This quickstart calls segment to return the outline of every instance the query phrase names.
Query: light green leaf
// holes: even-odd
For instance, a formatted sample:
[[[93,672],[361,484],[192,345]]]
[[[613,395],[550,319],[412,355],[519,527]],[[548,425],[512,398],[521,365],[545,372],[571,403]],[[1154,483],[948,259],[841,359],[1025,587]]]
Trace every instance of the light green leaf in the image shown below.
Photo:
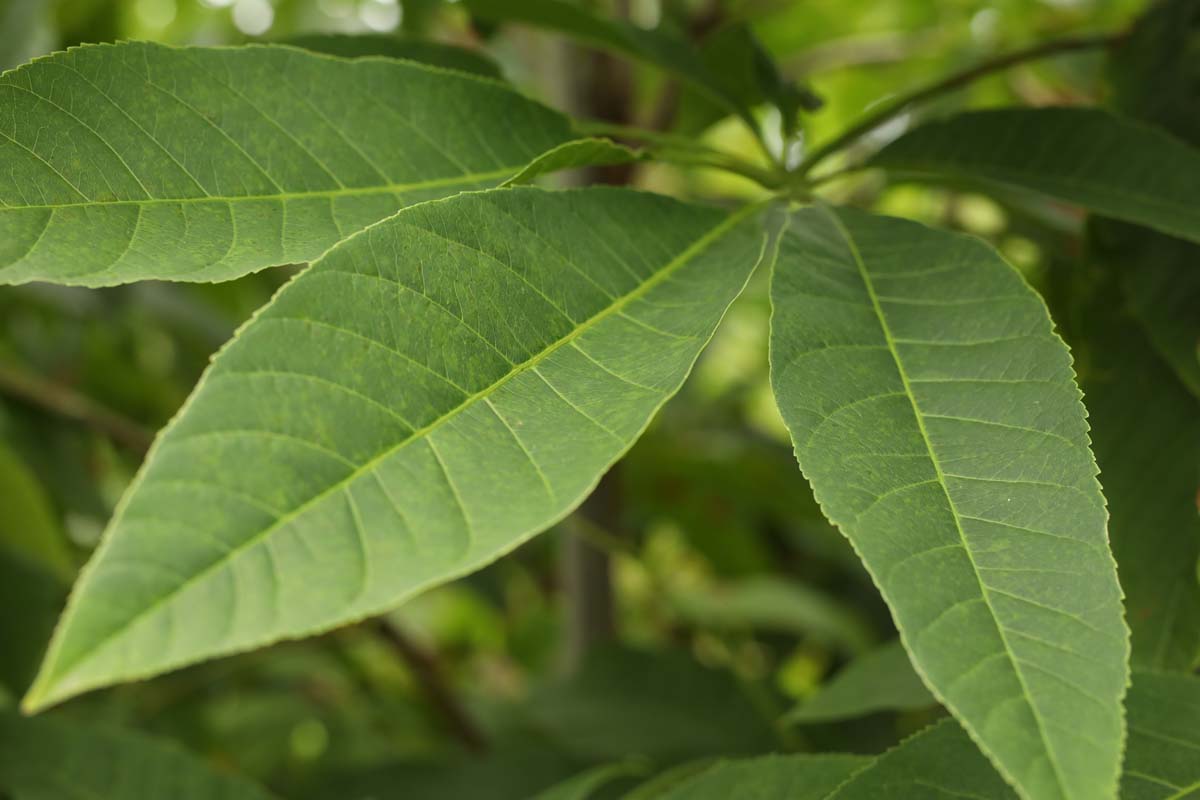
[[[641,160],[646,156],[641,152],[604,138],[584,138],[566,142],[548,151],[534,160],[523,170],[508,180],[504,185],[517,185],[529,183],[539,176],[552,172],[583,167],[625,164]]]
[[[631,445],[663,402],[675,392],[764,249],[754,206],[732,215],[627,190],[600,189],[558,193],[521,188],[470,194],[413,207],[342,244],[289,284],[216,359],[179,416],[160,437],[79,583],[26,707],[36,709],[91,688],[162,672],[188,663],[330,628],[390,609],[415,593],[483,566],[560,519],[584,498],[604,471]]]
[[[825,513],[851,540],[887,600],[913,662],[935,696],[958,717],[1013,785],[1028,797],[1088,799],[1111,796],[1115,790],[1123,731],[1120,701],[1127,681],[1128,635],[1122,619],[1121,597],[1105,533],[1106,516],[1068,351],[1053,330],[1044,305],[1011,267],[981,241],[899,220],[825,207],[798,212],[782,241],[772,288],[771,376],[779,406],[794,439],[798,459]]]
[[[810,636],[835,644],[852,653],[862,652],[870,647],[873,637],[871,627],[861,616],[832,597],[815,588],[800,583],[762,574],[716,587],[706,587],[692,591],[678,590],[670,598],[678,614],[695,625],[714,628],[750,630],[759,629]]]
[[[1112,549],[1117,560],[1132,637],[1132,662],[1135,667],[1185,670],[1194,666],[1200,653],[1200,584],[1197,580],[1197,563],[1200,558],[1200,520],[1195,503],[1200,482],[1200,404],[1161,360],[1134,319],[1120,313],[1121,301],[1117,277],[1107,270],[1107,282],[1087,304],[1068,318],[1081,320],[1077,349],[1086,368],[1080,374],[1092,429],[1091,436],[1110,513],[1109,531]],[[1162,242],[1172,241],[1150,233]]]
[[[1035,191],[1119,219],[1144,225],[1177,236],[1200,242],[1200,205],[1196,201],[1196,188],[1200,183],[1200,152],[1161,130],[1096,109],[1074,108],[1046,108],[1038,109],[1004,109],[970,112],[920,126],[887,146],[871,159],[870,164],[912,177],[971,181],[982,179],[1010,187]]]
[[[10,177],[0,185],[0,284],[40,280],[96,286],[146,279],[216,281],[270,266],[314,259],[338,241],[409,204],[504,182],[538,155],[572,137],[567,120],[495,81],[388,59],[342,60],[280,45],[233,48],[171,48],[151,43],[85,46],[36,61],[0,77],[0,172]]]
[[[827,683],[814,695],[788,715],[787,722],[800,724],[819,723],[854,718],[881,711],[894,710],[913,710],[931,707],[937,702],[913,670],[907,653],[899,641],[894,641],[853,661]]]
[[[1129,734],[1120,794],[1122,800],[1182,800],[1196,797],[1200,790],[1200,734],[1197,722],[1200,718],[1200,678],[1191,675],[1136,672],[1128,699]]]
[[[849,780],[828,796],[828,800],[952,800],[963,798],[974,800],[1016,800],[1016,796],[995,771],[961,727],[952,720],[944,720],[909,738],[852,776]],[[1054,795],[1031,792],[1026,797],[1036,800]],[[1114,795],[1110,793],[1090,795],[1093,800]]]
[[[11,449],[0,443],[0,510],[0,548],[67,581],[75,573],[75,565],[66,540],[45,491],[36,478]]]
[[[596,767],[555,786],[541,792],[532,800],[587,800],[592,797],[602,788],[618,779],[643,774],[646,770],[646,766],[637,762],[627,762]]]
[[[501,78],[500,68],[493,60],[478,52],[430,40],[414,38],[402,38],[386,35],[348,35],[315,33],[292,37],[281,42],[315,52],[347,58],[356,58],[378,56],[408,60],[432,66],[441,67],[493,78]]]
[[[107,800],[164,800],[170,798],[193,800],[269,800],[269,795],[248,781],[216,772],[199,759],[175,747],[135,733],[81,725],[77,722],[51,718],[27,719],[0,712],[0,788],[17,800],[62,800],[66,798],[103,798]]]
[[[809,800],[824,800],[832,795],[836,789],[856,772],[872,762],[868,757],[838,754],[773,756],[717,763],[661,796],[661,800]]]

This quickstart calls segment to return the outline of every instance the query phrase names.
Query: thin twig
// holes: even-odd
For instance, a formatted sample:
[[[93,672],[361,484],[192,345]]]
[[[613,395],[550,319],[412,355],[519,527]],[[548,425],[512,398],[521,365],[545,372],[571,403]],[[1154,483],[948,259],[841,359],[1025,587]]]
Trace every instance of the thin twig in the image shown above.
[[[28,404],[83,424],[107,436],[120,445],[140,455],[145,455],[153,441],[153,434],[137,423],[100,405],[94,401],[70,388],[48,380],[8,363],[0,362],[0,394],[4,394]]]
[[[444,679],[440,664],[435,656],[410,638],[406,633],[394,624],[381,618],[375,624],[376,630],[397,652],[412,671],[429,701],[440,716],[449,730],[471,751],[481,753],[487,751],[487,743],[484,736]]]
[[[1127,34],[1123,33],[1067,38],[1044,43],[993,58],[954,74],[934,83],[885,103],[829,142],[813,150],[797,169],[798,175],[805,175],[829,156],[897,117],[910,107],[940,95],[960,89],[981,78],[1024,62],[1068,52],[1108,47],[1120,41]]]

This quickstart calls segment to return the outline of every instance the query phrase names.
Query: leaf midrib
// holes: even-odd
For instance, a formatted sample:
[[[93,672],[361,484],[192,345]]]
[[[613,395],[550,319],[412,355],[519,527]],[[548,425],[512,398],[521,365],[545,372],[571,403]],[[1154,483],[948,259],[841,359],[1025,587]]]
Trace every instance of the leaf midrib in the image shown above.
[[[994,624],[1008,660],[1023,692],[1023,700],[1030,709],[1060,792],[1065,797],[1070,797],[1060,767],[1054,755],[1054,749],[1047,735],[1039,709],[1032,700],[1028,685],[989,595],[989,588],[983,580],[963,528],[959,512],[950,493],[945,476],[925,424],[924,417],[920,409],[888,322],[877,296],[869,273],[853,238],[834,210],[822,204],[822,211],[828,215],[849,249],[865,287],[913,411],[916,422],[939,484],[948,503],[963,550],[970,563],[983,599]],[[1007,776],[1007,772],[997,759],[993,759],[998,769]],[[964,727],[971,731],[971,725],[963,719]],[[947,697],[946,704],[951,705]]]
[[[230,203],[248,201],[268,201],[331,198],[396,193],[508,177],[523,169],[527,165],[516,165],[483,172],[470,173],[409,183],[380,184],[364,187],[346,187],[305,192],[280,192],[268,194],[225,196],[207,195],[195,197],[130,199],[120,200],[90,200],[56,204],[18,205],[0,203],[0,212],[23,210],[52,210],[75,207],[172,205],[217,202]]]
[[[264,529],[228,551],[210,565],[159,598],[152,604],[98,641],[74,662],[46,674],[45,680],[38,680],[25,699],[26,706],[48,694],[43,687],[60,682],[81,667],[108,645],[143,619],[155,613],[190,586],[226,565],[243,552],[258,544],[326,498],[340,491],[412,442],[420,440],[473,404],[488,397],[519,374],[535,368],[560,348],[574,342],[578,337],[650,292],[748,217],[760,210],[766,203],[760,202],[746,206],[727,217],[695,241],[631,292],[620,297],[567,334],[522,363],[515,365],[503,376],[465,399],[459,404],[423,427],[412,431],[405,439],[370,459],[345,477],[277,519]],[[155,443],[146,460],[150,463],[159,446],[166,438],[165,432]],[[130,487],[128,496],[132,496],[142,482],[140,475],[135,485]],[[207,379],[207,374],[197,387],[194,395],[199,393]],[[119,522],[119,518],[112,523],[113,529]],[[65,620],[60,629],[66,630]]]

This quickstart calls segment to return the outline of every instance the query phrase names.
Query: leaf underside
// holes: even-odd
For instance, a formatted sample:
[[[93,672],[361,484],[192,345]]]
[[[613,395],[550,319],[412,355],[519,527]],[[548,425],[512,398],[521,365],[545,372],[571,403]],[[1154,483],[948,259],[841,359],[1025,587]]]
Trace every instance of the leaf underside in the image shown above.
[[[524,98],[501,83],[407,62],[377,58],[345,60],[278,45],[235,48],[173,48],[144,42],[80,47],[39,60],[0,76],[0,225],[0,284],[39,280],[96,286],[148,279],[215,282],[274,265],[310,261],[347,236],[413,203],[500,184],[542,153],[572,137],[566,117]]]
[[[631,445],[660,405],[676,390],[761,254],[764,238],[749,209],[734,215],[625,190],[600,189],[558,193],[518,188],[462,195],[408,209],[339,246],[288,285],[218,356],[177,419],[162,433],[79,584],[26,706],[34,709],[97,686],[154,674],[194,661],[313,633],[392,608],[410,594],[486,564],[561,518],[588,493],[604,470]]]
[[[1121,220],[1138,223],[1180,237],[1200,242],[1200,206],[1196,201],[1196,187],[1200,185],[1200,151],[1156,128],[1097,109],[1077,108],[1045,108],[1037,109],[998,109],[968,112],[917,127],[882,149],[869,163],[908,176],[975,181],[980,179],[1042,193]]]
[[[820,207],[797,212],[781,246],[773,282],[772,379],[781,411],[794,439],[798,459],[824,510],[854,544],[892,610],[905,645],[924,680],[1023,795],[1040,798],[1110,797],[1116,786],[1123,730],[1120,702],[1127,679],[1128,636],[1122,618],[1121,597],[1105,533],[1106,516],[1069,353],[1053,331],[1044,305],[1014,270],[981,241],[894,219]]]

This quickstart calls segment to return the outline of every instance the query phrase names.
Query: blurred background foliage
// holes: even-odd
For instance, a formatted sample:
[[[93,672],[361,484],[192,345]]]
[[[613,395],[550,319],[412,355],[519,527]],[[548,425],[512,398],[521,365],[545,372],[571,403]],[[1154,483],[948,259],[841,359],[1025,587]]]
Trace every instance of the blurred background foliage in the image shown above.
[[[68,717],[136,728],[174,740],[225,768],[257,778],[284,797],[523,798],[587,766],[629,760],[629,774],[695,763],[715,755],[812,748],[877,753],[935,716],[917,687],[900,687],[850,722],[785,712],[815,696],[857,655],[895,659],[894,630],[875,589],[845,541],[822,518],[793,458],[766,382],[766,276],[760,274],[727,318],[687,385],[603,487],[604,508],[590,504],[564,524],[476,575],[426,594],[380,622],[199,666],[151,681],[86,697],[60,712]],[[295,270],[283,267],[220,285],[146,284],[94,291],[37,285],[0,288],[0,603],[26,613],[0,615],[0,706],[20,694],[76,571],[95,544],[153,435],[178,409],[213,353]],[[0,0],[0,69],[81,42],[139,39],[210,45],[279,40],[315,32],[431,38],[485,53],[522,91],[579,114],[669,131],[692,132],[752,160],[763,156],[737,119],[722,119],[649,66],[623,67],[530,27],[474,21],[463,3],[434,0]],[[1145,7],[1143,0],[635,0],[594,7],[643,27],[672,26],[698,37],[739,22],[749,26],[787,77],[802,81],[824,104],[804,116],[794,148],[830,138],[880,100],[1001,52],[1057,36],[1121,30]],[[1083,217],[1046,203],[884,183],[870,175],[826,185],[830,197],[975,233],[995,243],[1038,287],[1051,288],[1080,250]],[[1084,52],[1026,64],[980,81],[921,113],[1007,104],[1105,104],[1111,101],[1101,52]],[[747,198],[763,190],[729,174],[641,164],[620,179],[649,189],[715,202]],[[580,593],[595,591],[564,565],[572,537],[594,553],[611,583],[611,635],[585,636],[586,653],[572,652]],[[624,90],[616,119],[604,93],[619,82]],[[892,137],[914,120],[904,116],[879,133]]]

